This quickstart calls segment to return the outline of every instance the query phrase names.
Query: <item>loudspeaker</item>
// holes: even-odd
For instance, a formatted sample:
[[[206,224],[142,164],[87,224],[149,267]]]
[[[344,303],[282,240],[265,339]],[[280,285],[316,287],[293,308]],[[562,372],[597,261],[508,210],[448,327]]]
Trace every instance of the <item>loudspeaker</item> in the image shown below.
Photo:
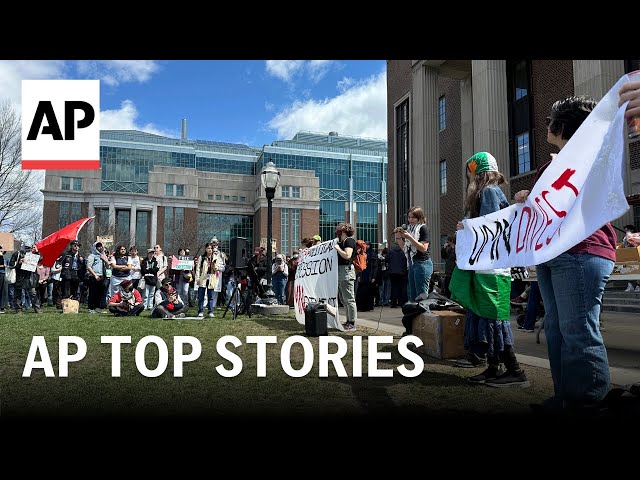
[[[248,243],[246,238],[242,237],[233,237],[230,241],[230,248],[229,263],[231,267],[236,268],[247,268],[247,253]]]
[[[327,309],[325,303],[319,303],[313,302],[307,304],[305,308],[305,331],[306,335],[315,337],[328,335],[327,322]]]

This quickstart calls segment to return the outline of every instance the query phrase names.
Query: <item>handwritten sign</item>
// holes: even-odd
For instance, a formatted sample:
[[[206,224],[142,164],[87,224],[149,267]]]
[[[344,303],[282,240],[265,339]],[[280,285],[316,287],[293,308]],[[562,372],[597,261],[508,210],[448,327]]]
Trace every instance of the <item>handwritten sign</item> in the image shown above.
[[[294,281],[294,306],[296,319],[300,324],[305,324],[305,308],[308,303],[325,301],[332,308],[328,309],[327,324],[328,328],[335,328],[342,331],[344,330],[339,320],[337,296],[338,276],[338,263],[337,252],[334,247],[337,238],[314,246],[308,249],[302,250]]]
[[[113,238],[112,234],[107,236],[96,236],[96,241],[102,243],[105,248],[111,247],[113,244]]]
[[[537,181],[525,203],[516,204],[489,215],[463,221],[464,229],[458,231],[456,238],[457,267],[466,270],[484,270],[509,267],[538,265],[554,258],[576,245],[606,224],[624,214],[629,208],[624,193],[623,174],[625,157],[624,152],[624,106],[618,108],[618,90],[628,79],[624,75],[599,103]]]
[[[37,268],[38,261],[40,260],[40,255],[31,253],[32,252],[26,252],[20,268],[26,271],[35,272]]]
[[[266,252],[267,244],[267,239],[265,238],[261,238],[260,242],[260,246],[264,248]],[[272,239],[272,252],[276,252],[277,251],[276,246],[276,240],[274,239]]]
[[[194,262],[193,257],[189,256],[181,256],[177,257],[172,255],[172,259],[171,268],[173,270],[193,270],[194,266]]]

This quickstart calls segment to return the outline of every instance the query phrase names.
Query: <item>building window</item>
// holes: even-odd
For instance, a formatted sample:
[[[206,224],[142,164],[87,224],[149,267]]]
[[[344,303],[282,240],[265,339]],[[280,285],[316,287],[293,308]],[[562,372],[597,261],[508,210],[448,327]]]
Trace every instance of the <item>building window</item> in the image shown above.
[[[357,202],[356,238],[371,242],[374,249],[378,243],[378,203],[373,203]]]
[[[215,200],[220,201],[222,200],[222,195],[218,194],[215,195]]]
[[[198,241],[191,244],[204,245],[214,236],[220,241],[220,250],[229,255],[230,250],[230,239],[234,237],[243,237],[247,239],[248,245],[248,251],[252,255],[253,241],[253,217],[244,215],[233,215],[199,212],[197,218],[197,223]],[[191,247],[192,253],[195,248]]]
[[[441,160],[440,163],[440,194],[446,194],[447,192],[447,177],[446,160]]]
[[[237,202],[238,200],[238,196],[234,195],[233,197],[232,195],[232,201]]]
[[[81,206],[81,202],[74,202],[60,201],[59,204],[59,228],[62,228],[82,218]]]
[[[240,202],[244,202],[242,203],[246,202],[246,196],[240,196],[239,199],[240,197]]]
[[[446,127],[446,101],[445,96],[441,96],[439,99],[438,108],[439,130],[439,131],[443,131]]]
[[[410,153],[410,143],[409,98],[395,108],[396,124],[395,141],[396,149],[395,153],[396,187],[396,217],[398,224],[403,223],[406,213],[409,209],[410,189],[409,165],[410,161],[409,157]]]
[[[281,232],[280,251],[286,255],[290,255],[289,246],[289,230],[290,226],[289,213],[289,209],[283,208],[281,211]]]
[[[210,194],[207,195],[208,200],[214,200],[214,195]]]
[[[514,93],[516,101],[522,99],[528,95],[528,77],[527,64],[524,60],[515,65],[514,72],[514,85],[515,91]]]
[[[224,201],[230,201],[230,195],[224,195]]]
[[[142,211],[138,210],[136,213],[136,235],[135,244],[138,248],[139,252],[144,252],[146,248],[153,247],[150,244],[150,211]]]
[[[517,136],[517,154],[518,170],[518,174],[522,174],[531,171],[529,148],[529,136],[528,132],[526,132]]]
[[[507,64],[508,103],[510,176],[520,175],[528,172],[535,168],[531,160],[535,155],[532,142],[532,127],[533,123],[531,118],[532,104],[532,98],[530,85],[531,71],[530,61],[525,60],[509,60]]]
[[[129,247],[132,239],[130,237],[131,232],[130,227],[130,210],[116,210],[116,221],[115,228],[114,245],[121,244]]]
[[[176,196],[183,197],[185,196],[184,191],[184,184],[166,184],[165,193],[166,196]]]
[[[281,188],[281,196],[282,198],[286,198],[290,197],[290,187],[288,186],[284,186],[284,184]]]
[[[61,190],[72,191],[82,191],[82,178],[70,177],[61,177]]]
[[[291,197],[294,198],[301,198],[301,191],[300,187],[293,186],[292,188],[291,186]]]
[[[163,251],[172,254],[177,254],[179,248],[197,244],[196,231],[196,225],[185,225],[185,207],[164,207],[164,240]]]
[[[300,209],[290,209],[291,227],[290,235],[291,247],[291,251],[299,248],[300,242]]]

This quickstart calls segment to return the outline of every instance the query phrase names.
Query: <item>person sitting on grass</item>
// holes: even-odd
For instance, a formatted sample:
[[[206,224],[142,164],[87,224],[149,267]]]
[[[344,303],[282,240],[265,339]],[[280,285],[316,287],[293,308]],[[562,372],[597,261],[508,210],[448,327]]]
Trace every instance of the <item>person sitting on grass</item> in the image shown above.
[[[144,309],[141,295],[139,291],[133,288],[133,282],[128,279],[123,281],[119,285],[119,291],[112,296],[108,304],[108,308],[110,312],[117,316],[138,316]]]
[[[162,282],[160,290],[159,288],[155,295],[155,307],[151,315],[152,318],[162,318],[167,319],[180,318],[184,318],[187,307],[180,298],[177,292],[172,286],[169,278],[165,278]]]

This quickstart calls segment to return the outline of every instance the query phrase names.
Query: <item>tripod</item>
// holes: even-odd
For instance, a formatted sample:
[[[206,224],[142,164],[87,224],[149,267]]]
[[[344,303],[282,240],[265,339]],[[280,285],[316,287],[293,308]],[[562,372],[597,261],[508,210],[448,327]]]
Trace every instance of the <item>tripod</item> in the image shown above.
[[[234,274],[235,286],[233,292],[228,301],[223,317],[224,318],[231,307],[233,314],[233,320],[236,320],[239,311],[242,304],[243,309],[248,312],[250,318],[251,314],[249,309],[245,308],[245,304],[246,294],[244,299],[242,296],[241,289],[241,278],[240,269],[234,269]],[[232,308],[231,306],[232,302],[234,304]]]

